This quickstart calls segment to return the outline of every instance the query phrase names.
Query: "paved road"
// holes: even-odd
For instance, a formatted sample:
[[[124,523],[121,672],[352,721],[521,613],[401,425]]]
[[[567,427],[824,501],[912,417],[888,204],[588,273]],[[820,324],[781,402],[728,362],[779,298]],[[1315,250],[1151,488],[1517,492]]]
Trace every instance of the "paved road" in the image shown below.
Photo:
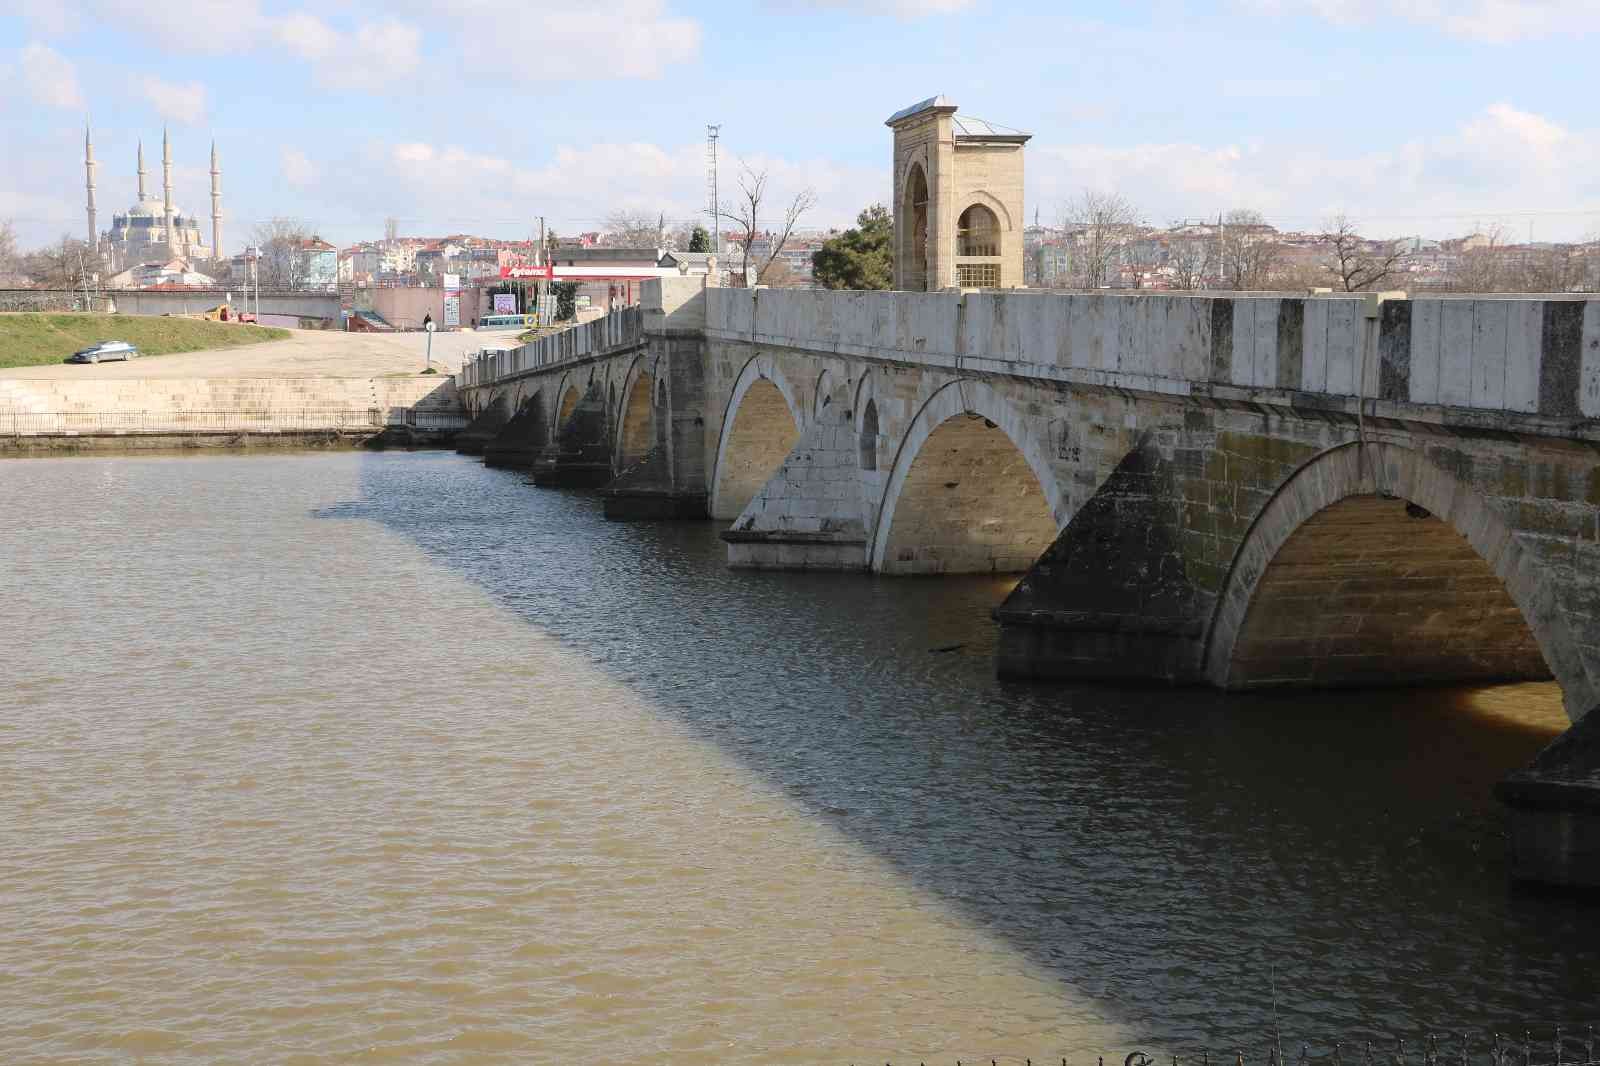
[[[132,361],[82,365],[58,364],[0,370],[0,378],[52,379],[124,378],[293,377],[372,377],[386,374],[414,373],[423,369],[428,335],[421,333],[376,334],[294,330],[290,339],[240,347],[156,356],[142,356]],[[432,352],[434,365],[446,374],[456,372],[464,358],[484,347],[503,347],[515,344],[514,332],[462,332],[434,334]]]

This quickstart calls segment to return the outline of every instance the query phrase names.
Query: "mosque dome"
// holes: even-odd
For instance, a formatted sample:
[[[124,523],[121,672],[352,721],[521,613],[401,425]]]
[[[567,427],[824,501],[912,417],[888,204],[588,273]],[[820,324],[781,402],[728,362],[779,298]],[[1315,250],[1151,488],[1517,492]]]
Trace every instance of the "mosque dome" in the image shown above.
[[[135,204],[127,213],[128,217],[148,217],[163,218],[165,209],[162,201],[151,199],[144,199]],[[174,210],[175,214],[180,213],[175,206]]]

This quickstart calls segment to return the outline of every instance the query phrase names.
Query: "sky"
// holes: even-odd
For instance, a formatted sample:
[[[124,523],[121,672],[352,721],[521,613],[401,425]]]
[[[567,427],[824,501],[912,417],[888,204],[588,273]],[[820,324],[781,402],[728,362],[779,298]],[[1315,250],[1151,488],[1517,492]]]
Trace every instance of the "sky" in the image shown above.
[[[610,0],[321,0],[314,7],[236,0],[0,0],[0,219],[11,218],[25,247],[84,232],[83,124],[94,125],[101,228],[135,200],[135,144],[142,136],[157,196],[162,126],[171,129],[178,207],[208,217],[208,148],[214,137],[222,160],[227,251],[236,251],[263,220],[291,216],[338,244],[382,236],[386,217],[399,218],[401,234],[529,237],[542,215],[559,234],[597,229],[619,208],[692,221],[706,212],[706,124],[721,124],[720,183],[726,200],[743,166],[768,173],[775,202],[810,187],[818,198],[805,226],[846,226],[866,204],[890,201],[890,113],[942,92],[966,113],[1028,131],[1026,215],[1052,225],[1084,188],[1121,193],[1156,225],[1251,207],[1284,229],[1315,229],[1342,212],[1371,235],[1448,237],[1497,225],[1518,239],[1569,240],[1600,236],[1600,127],[1593,56],[1600,41],[1600,0],[1259,0],[1001,3],[990,0]]]

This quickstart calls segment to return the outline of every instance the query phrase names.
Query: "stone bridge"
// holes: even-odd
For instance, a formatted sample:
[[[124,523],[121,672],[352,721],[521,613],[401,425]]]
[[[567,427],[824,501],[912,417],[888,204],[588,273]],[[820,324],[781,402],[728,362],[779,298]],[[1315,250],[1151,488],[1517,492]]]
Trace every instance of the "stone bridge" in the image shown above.
[[[1575,723],[1600,700],[1600,301],[1548,298],[817,292],[704,288],[702,278],[651,282],[642,306],[467,366],[460,384],[474,423],[462,440],[492,462],[529,467],[538,483],[601,486],[610,518],[711,517],[725,522],[730,565],[908,574],[991,572],[1023,575],[995,615],[1002,628],[998,669],[1008,677],[1158,680],[1236,688],[1394,684],[1555,678]],[[1502,789],[1528,823],[1518,867],[1531,877],[1573,879],[1538,867],[1548,856],[1600,884],[1600,829],[1549,797],[1559,778],[1588,781],[1580,794],[1600,812],[1596,714]]]

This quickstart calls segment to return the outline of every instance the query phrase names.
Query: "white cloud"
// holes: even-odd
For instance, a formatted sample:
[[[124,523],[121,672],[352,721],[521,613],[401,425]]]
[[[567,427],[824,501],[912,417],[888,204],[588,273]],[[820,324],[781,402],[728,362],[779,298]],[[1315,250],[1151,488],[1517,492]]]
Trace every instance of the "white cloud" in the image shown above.
[[[449,77],[502,84],[511,81],[652,79],[699,58],[701,27],[694,19],[673,14],[663,0],[615,0],[604,9],[604,33],[597,36],[597,8],[583,0],[552,0],[509,5],[493,0],[343,0],[318,14],[305,9],[264,15],[259,0],[12,0],[41,32],[59,33],[83,24],[112,24],[131,37],[147,40],[167,54],[242,52],[272,46],[316,67],[315,79],[325,87],[380,92],[396,88],[420,66],[424,49],[450,61]],[[881,0],[885,10],[958,7],[971,0]],[[487,62],[486,46],[499,60]]]
[[[207,90],[200,82],[174,83],[152,76],[145,76],[138,81],[139,92],[163,118],[186,124],[195,124],[202,120],[206,113]]]
[[[349,158],[326,165],[348,179],[322,188],[326,195],[343,198],[346,214],[375,226],[388,214],[405,220],[407,233],[465,231],[504,236],[526,236],[541,214],[562,234],[602,228],[607,215],[622,209],[666,216],[671,223],[704,219],[704,146],[700,142],[673,147],[644,142],[612,142],[559,147],[544,164],[534,165],[449,144],[373,142]],[[802,187],[814,188],[820,203],[802,222],[806,227],[850,223],[865,204],[884,198],[886,180],[878,167],[854,167],[823,160],[751,157],[751,165],[768,171],[771,191],[763,216],[777,222],[788,199]],[[723,198],[734,191],[738,163],[726,156],[723,163]]]
[[[309,61],[320,61],[332,54],[338,41],[338,33],[317,17],[304,11],[279,18],[272,26],[272,35],[281,44],[299,58]]]
[[[300,12],[274,20],[271,31],[274,38],[292,54],[314,65],[316,81],[325,87],[379,92],[402,87],[420,64],[422,33],[415,25],[392,19],[363,23],[351,34],[343,34],[316,16]]]
[[[35,30],[48,35],[59,35],[77,28],[80,15],[73,5],[62,0],[13,0],[9,7]]]
[[[390,19],[361,25],[350,42],[340,49],[339,60],[324,63],[318,73],[319,81],[330,87],[374,91],[397,87],[417,69],[420,61],[421,31],[413,25]]]
[[[1499,43],[1600,29],[1600,6],[1592,0],[1236,0],[1243,9],[1269,14],[1311,14],[1340,25],[1359,26],[1397,19],[1442,30],[1450,35],[1492,43]]]
[[[537,4],[505,4],[497,0],[403,0],[396,4],[441,23],[467,27],[453,43],[456,62],[467,72],[483,68],[485,41],[492,39],[493,52],[505,60],[491,65],[493,79],[525,81],[612,79],[653,79],[699,58],[701,27],[693,19],[672,15],[662,0],[616,0],[604,7],[604,32],[597,34],[597,8],[580,0],[546,0]]]
[[[17,59],[18,72],[24,88],[34,101],[44,105],[61,108],[81,109],[85,102],[72,61],[45,45],[35,42],[23,47]]]
[[[1055,219],[1063,202],[1084,187],[1113,189],[1132,199],[1154,223],[1207,216],[1235,207],[1254,207],[1287,228],[1313,228],[1335,212],[1346,211],[1374,232],[1449,235],[1471,227],[1477,220],[1492,221],[1538,214],[1542,239],[1583,238],[1600,225],[1600,131],[1578,131],[1502,102],[1469,117],[1452,131],[1352,156],[1282,144],[1216,145],[1176,142],[1114,146],[1085,144],[1032,148],[1029,153],[1030,191],[1045,218]]]
[[[284,179],[289,185],[299,188],[314,184],[320,176],[320,170],[302,150],[285,147],[281,153],[281,169]]]
[[[974,0],[788,0],[776,6],[803,7],[842,8],[869,14],[887,14],[906,19],[953,14],[973,8]]]

